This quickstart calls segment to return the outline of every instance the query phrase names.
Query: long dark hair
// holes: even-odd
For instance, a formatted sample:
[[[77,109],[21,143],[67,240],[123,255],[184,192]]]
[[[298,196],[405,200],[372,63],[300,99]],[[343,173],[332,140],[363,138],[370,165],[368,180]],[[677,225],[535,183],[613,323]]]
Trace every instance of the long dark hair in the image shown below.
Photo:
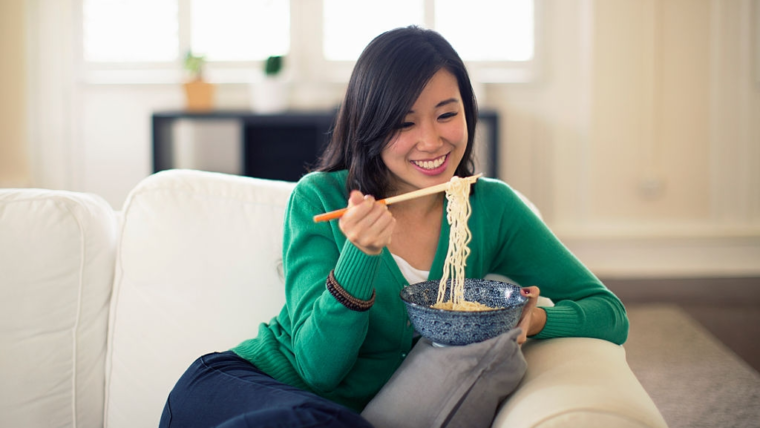
[[[324,171],[348,170],[347,190],[357,189],[378,199],[386,197],[389,190],[389,177],[387,168],[381,158],[381,152],[397,133],[400,125],[429,80],[441,69],[446,69],[456,77],[463,104],[468,133],[467,147],[454,175],[462,177],[471,176],[474,168],[472,153],[477,117],[477,105],[469,77],[463,62],[451,45],[437,32],[413,26],[390,30],[378,36],[364,49],[357,62],[351,76],[344,100],[339,110],[330,140],[320,160],[317,170]]]

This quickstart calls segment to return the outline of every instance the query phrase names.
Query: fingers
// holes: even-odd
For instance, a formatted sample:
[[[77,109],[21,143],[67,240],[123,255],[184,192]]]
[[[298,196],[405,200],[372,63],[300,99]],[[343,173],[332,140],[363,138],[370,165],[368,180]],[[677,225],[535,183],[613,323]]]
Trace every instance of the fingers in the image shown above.
[[[521,293],[523,296],[537,300],[538,297],[540,293],[540,289],[536,286],[532,286],[528,287],[525,287],[521,289]]]
[[[373,220],[380,216],[383,212],[387,210],[386,206],[382,204],[377,204],[373,196],[367,195],[363,195],[358,191],[352,191],[349,197],[348,204],[348,210],[341,219],[345,224],[357,223],[366,219],[367,215],[372,215],[371,220]]]
[[[518,326],[521,330],[521,332],[519,336],[517,337],[516,341],[518,345],[521,345],[527,341],[527,334],[525,328],[522,327],[518,325]]]
[[[537,305],[540,293],[540,289],[536,286],[531,286],[529,287],[525,287],[521,289],[521,294],[529,299],[525,306],[523,310],[523,317],[526,312],[532,311]]]
[[[529,287],[525,287],[521,289],[521,294],[529,299],[523,308],[523,310],[518,325],[522,330],[522,333],[518,336],[517,341],[519,345],[523,344],[527,339],[528,333],[532,330],[534,319],[533,315],[537,306],[538,298],[540,294],[540,289],[534,285]]]
[[[364,196],[361,192],[357,190],[352,190],[349,196],[348,205],[350,207],[359,205],[367,199]]]
[[[374,197],[362,195],[360,191],[351,191],[348,202],[348,210],[339,221],[339,226],[347,238],[356,246],[367,254],[379,254],[385,246],[390,245],[395,220],[384,204],[377,203]]]

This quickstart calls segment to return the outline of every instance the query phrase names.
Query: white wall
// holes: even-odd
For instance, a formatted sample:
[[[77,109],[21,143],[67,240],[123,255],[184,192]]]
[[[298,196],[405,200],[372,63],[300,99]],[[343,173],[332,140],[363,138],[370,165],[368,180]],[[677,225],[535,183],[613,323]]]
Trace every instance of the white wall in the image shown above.
[[[606,0],[556,1],[546,3],[548,26],[546,33],[549,55],[545,78],[535,85],[495,87],[488,93],[488,102],[497,107],[505,119],[503,177],[531,197],[544,212],[550,225],[569,247],[600,276],[757,275],[760,270],[760,85],[753,65],[760,22],[757,16],[758,1],[678,0]]]
[[[760,83],[756,76],[759,0],[543,0],[542,45],[546,52],[541,77],[531,84],[485,84],[484,106],[497,109],[502,117],[500,176],[534,200],[561,239],[600,276],[760,275]],[[130,189],[151,172],[150,113],[155,110],[182,108],[183,100],[179,85],[94,85],[78,80],[71,51],[71,7],[74,0],[29,0],[31,78],[36,84],[30,98],[35,178],[39,186],[97,192],[119,209]],[[294,86],[293,105],[298,108],[331,108],[341,99],[343,84],[306,82]],[[226,108],[247,108],[247,86],[228,84],[219,86],[218,106]],[[220,125],[221,134],[234,139],[236,129]]]
[[[0,74],[0,187],[24,187],[30,185],[31,173],[29,168],[28,137],[26,124],[27,94],[26,90],[27,80],[25,32],[25,24],[26,14],[23,0],[5,0],[0,3],[0,50],[3,54],[3,65]]]

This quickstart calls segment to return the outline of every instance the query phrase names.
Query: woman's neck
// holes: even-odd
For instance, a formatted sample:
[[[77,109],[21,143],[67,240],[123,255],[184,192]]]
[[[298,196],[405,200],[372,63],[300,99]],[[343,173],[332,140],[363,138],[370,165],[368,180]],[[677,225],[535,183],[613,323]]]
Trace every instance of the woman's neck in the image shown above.
[[[394,230],[392,240],[388,248],[390,252],[404,259],[414,268],[425,271],[430,271],[435,257],[440,237],[440,233],[443,215],[443,194],[438,194],[390,205],[389,208],[397,221]]]
[[[431,215],[439,216],[443,207],[444,195],[439,193],[402,202],[389,206],[389,208],[395,217],[406,217],[411,216],[419,218],[426,218]]]

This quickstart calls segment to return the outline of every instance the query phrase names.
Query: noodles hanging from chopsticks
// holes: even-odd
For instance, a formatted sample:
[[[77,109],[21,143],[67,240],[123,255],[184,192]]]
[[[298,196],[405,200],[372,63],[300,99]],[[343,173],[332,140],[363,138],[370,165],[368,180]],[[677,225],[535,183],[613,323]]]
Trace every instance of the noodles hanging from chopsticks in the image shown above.
[[[467,180],[454,176],[451,180],[445,195],[448,201],[447,212],[447,220],[450,225],[449,245],[439,286],[437,301],[432,308],[463,311],[478,311],[494,309],[476,302],[464,301],[465,272],[466,260],[470,253],[468,245],[472,236],[467,223],[471,213],[471,207],[469,199],[470,189],[470,184]],[[447,282],[450,278],[451,284],[450,300],[446,300]]]

